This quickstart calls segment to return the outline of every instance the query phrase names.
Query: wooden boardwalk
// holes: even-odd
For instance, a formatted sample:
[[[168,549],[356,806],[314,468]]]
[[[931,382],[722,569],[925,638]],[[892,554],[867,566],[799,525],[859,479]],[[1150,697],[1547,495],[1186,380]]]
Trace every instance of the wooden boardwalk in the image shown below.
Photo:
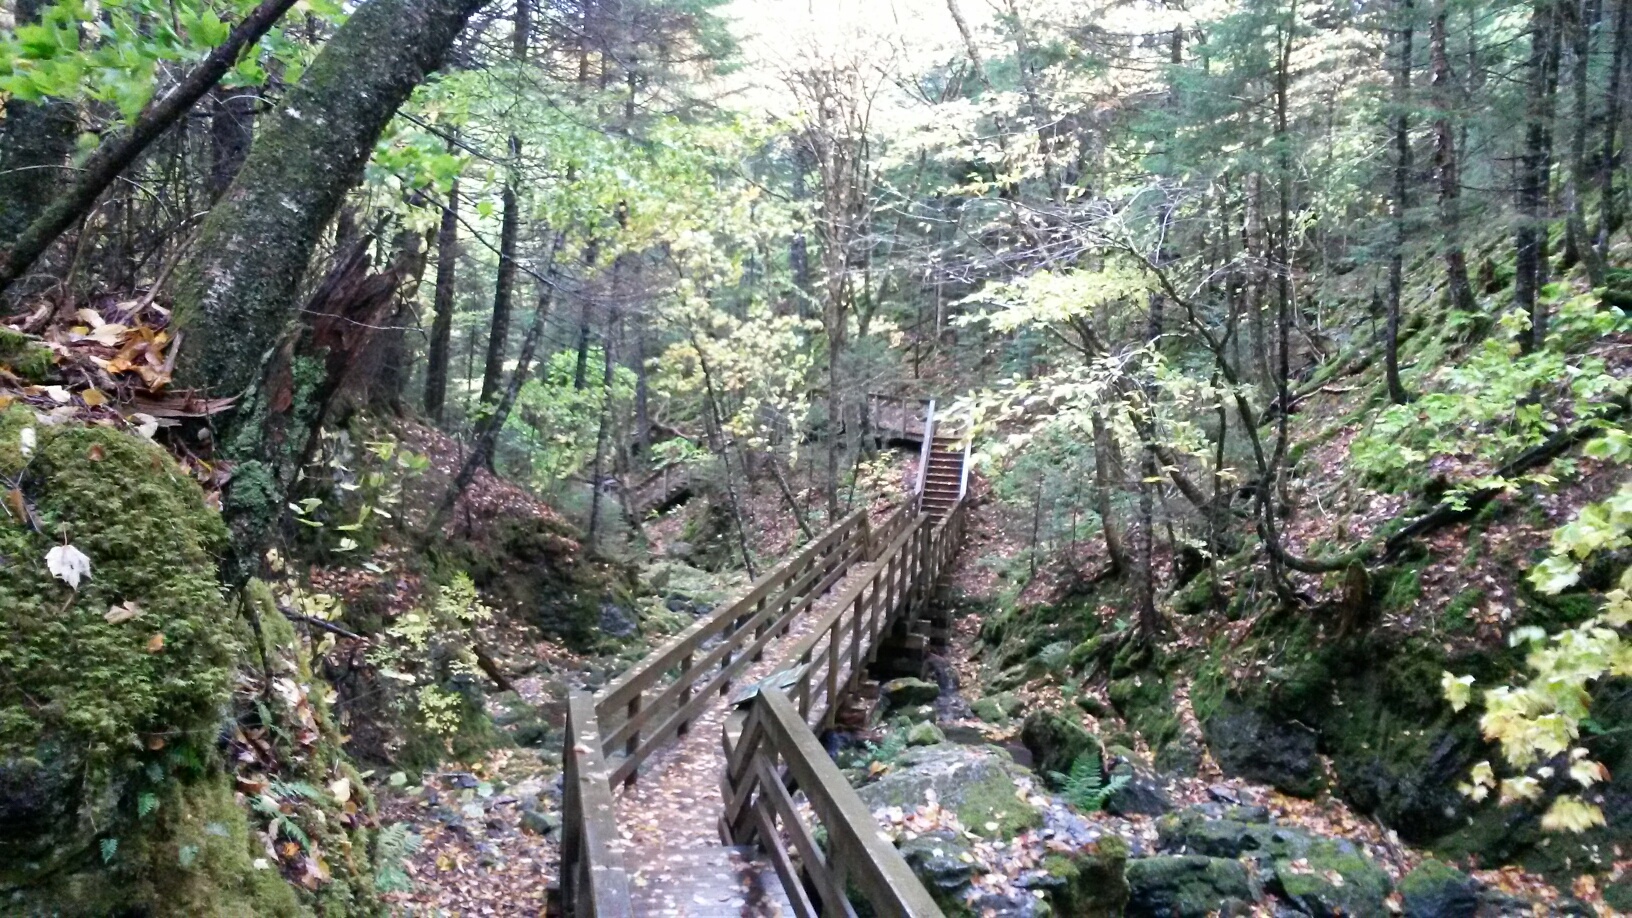
[[[882,840],[869,811],[828,756],[817,735],[832,724],[841,704],[866,681],[867,665],[882,652],[919,653],[936,634],[927,615],[932,588],[951,560],[963,533],[966,444],[936,436],[932,405],[925,419],[924,475],[903,506],[876,527],[861,510],[844,518],[761,577],[739,598],[672,638],[596,695],[575,691],[569,701],[561,875],[562,908],[569,916],[783,916],[856,915],[857,900],[881,918],[942,914],[892,845]]]

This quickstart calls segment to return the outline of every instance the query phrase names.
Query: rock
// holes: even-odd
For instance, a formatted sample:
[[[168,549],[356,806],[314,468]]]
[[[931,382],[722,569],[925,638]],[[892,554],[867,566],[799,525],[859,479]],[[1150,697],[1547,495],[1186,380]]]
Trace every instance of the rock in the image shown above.
[[[1032,888],[1043,888],[1057,915],[1075,918],[1109,918],[1123,914],[1129,900],[1129,889],[1125,874],[1128,853],[1126,843],[1116,836],[1107,836],[1074,855],[1052,853],[1044,857],[1041,873],[1049,882],[1031,882]]]
[[[1128,782],[1107,798],[1103,808],[1108,813],[1118,816],[1142,815],[1149,816],[1160,816],[1172,810],[1172,805],[1166,794],[1162,784],[1155,776],[1134,767],[1131,763],[1123,762],[1110,769],[1112,778],[1126,777]]]
[[[909,747],[931,746],[946,742],[946,737],[942,732],[933,722],[925,721],[912,725],[907,734],[907,743]]]
[[[1225,858],[1235,858],[1251,854],[1260,854],[1277,859],[1306,857],[1317,840],[1301,830],[1225,817],[1226,812],[1236,815],[1234,806],[1228,812],[1217,804],[1193,807],[1162,817],[1157,824],[1160,850]]]
[[[532,809],[523,811],[521,819],[521,828],[525,831],[538,835],[545,835],[557,830],[561,824],[558,816],[538,809]]]
[[[1385,901],[1392,887],[1387,874],[1363,855],[1350,842],[1319,839],[1302,859],[1280,858],[1273,863],[1277,890],[1313,918],[1385,918],[1389,913]]]
[[[933,723],[938,717],[935,705],[926,705],[905,708],[891,713],[895,716],[891,720],[907,724]]]
[[[614,638],[626,638],[634,636],[638,630],[638,620],[632,611],[610,600],[606,600],[601,603],[599,610],[599,626],[603,633]]]
[[[1085,693],[1077,696],[1074,700],[1076,706],[1086,714],[1092,717],[1103,717],[1107,712],[1107,708],[1102,699],[1092,694]]]
[[[1234,860],[1193,855],[1140,858],[1128,862],[1126,872],[1129,896],[1125,914],[1133,918],[1205,918],[1220,911],[1259,899],[1261,895],[1244,865]]]
[[[975,871],[971,848],[950,830],[938,830],[903,842],[900,846],[901,855],[938,903],[956,910],[955,902],[969,886]]]
[[[1073,763],[1085,753],[1099,754],[1099,741],[1073,720],[1056,712],[1036,711],[1027,716],[1022,726],[1021,741],[1033,757],[1034,767],[1039,774],[1049,778],[1056,773],[1069,773]]]
[[[1207,741],[1218,764],[1228,774],[1268,784],[1291,796],[1311,799],[1326,787],[1326,779],[1317,748],[1318,734],[1295,724],[1277,722],[1261,711],[1226,698],[1203,726]]]
[[[937,684],[920,679],[907,677],[892,680],[883,684],[881,688],[881,697],[888,709],[901,709],[933,704],[940,697],[940,689]]]
[[[1479,909],[1479,884],[1469,876],[1451,866],[1436,860],[1426,860],[1403,878],[1399,885],[1404,915],[1408,918],[1472,918]]]
[[[1024,708],[1024,703],[1011,692],[1002,692],[997,694],[984,697],[973,703],[971,709],[975,716],[986,722],[1001,723],[1017,715]]]
[[[907,749],[889,772],[877,780],[857,789],[858,796],[873,810],[891,806],[918,807],[926,801],[928,792],[933,790],[941,806],[953,811],[967,829],[980,835],[1008,838],[1022,830],[1041,825],[1041,813],[1016,795],[1016,781],[1027,777],[1001,752],[990,747],[971,747],[945,743]]]

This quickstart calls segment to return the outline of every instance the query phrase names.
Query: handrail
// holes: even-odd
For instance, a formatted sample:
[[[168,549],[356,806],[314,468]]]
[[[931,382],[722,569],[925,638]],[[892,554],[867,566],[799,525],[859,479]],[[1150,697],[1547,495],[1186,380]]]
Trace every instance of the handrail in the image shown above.
[[[726,821],[732,840],[741,845],[759,842],[766,851],[799,918],[816,918],[820,915],[854,916],[847,893],[851,886],[860,892],[880,918],[932,918],[943,914],[899,852],[881,837],[871,812],[849,784],[787,696],[772,687],[758,693],[747,712],[736,715],[741,724],[740,739],[729,760],[726,785],[735,789],[727,802]],[[792,794],[801,790],[817,823],[827,831],[826,845],[821,845],[799,816]],[[803,879],[809,879],[816,901],[807,893]],[[792,842],[792,852],[783,840],[784,832]]]
[[[758,657],[776,634],[782,633],[856,561],[868,556],[869,529],[866,511],[857,509],[754,582],[743,595],[687,628],[635,665],[596,695],[594,709],[602,730],[600,745],[603,756],[623,752],[611,773],[611,782],[632,781],[640,764],[673,736],[684,734],[715,691],[728,691],[733,677]],[[704,653],[702,644],[719,634],[724,638]],[[672,678],[658,685],[672,671]]]
[[[602,757],[593,702],[587,692],[575,691],[569,694],[566,724],[567,743],[563,760],[563,815],[560,851],[562,900],[566,914],[579,918],[625,918],[633,914],[629,879],[622,862],[621,839],[617,829],[606,763]]]
[[[920,458],[914,503],[915,507],[921,507],[923,494],[927,478],[927,472],[934,434],[935,418],[935,400],[931,398],[928,402],[924,431],[921,446]]]

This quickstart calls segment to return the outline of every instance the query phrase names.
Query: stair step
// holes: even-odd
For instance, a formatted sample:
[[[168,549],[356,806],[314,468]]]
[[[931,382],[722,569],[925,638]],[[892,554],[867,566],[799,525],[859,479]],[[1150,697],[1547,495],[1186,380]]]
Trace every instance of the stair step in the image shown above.
[[[631,885],[632,915],[656,918],[744,918],[748,916],[793,916],[793,908],[771,865],[750,848],[721,846],[662,852],[648,859],[636,870]]]

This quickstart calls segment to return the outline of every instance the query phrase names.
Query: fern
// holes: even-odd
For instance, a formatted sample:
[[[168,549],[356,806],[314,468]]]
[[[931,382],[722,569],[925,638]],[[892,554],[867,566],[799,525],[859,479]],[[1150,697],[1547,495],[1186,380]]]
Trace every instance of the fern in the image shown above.
[[[154,794],[145,792],[138,795],[137,802],[138,818],[145,818],[159,808],[159,798]]]
[[[419,848],[422,841],[420,837],[410,832],[407,823],[395,823],[378,830],[375,846],[375,888],[381,893],[407,892],[412,890],[413,884],[403,865],[407,858]]]
[[[881,745],[870,742],[865,743],[869,761],[889,765],[894,764],[905,751],[907,747],[907,736],[906,731],[897,731],[887,735]]]
[[[1082,811],[1093,812],[1102,809],[1111,796],[1128,784],[1129,775],[1114,775],[1106,782],[1103,777],[1101,757],[1096,750],[1087,750],[1075,759],[1068,774],[1050,771],[1050,776],[1061,788],[1062,796],[1070,803]]]
[[[100,853],[104,864],[112,862],[117,853],[119,846],[119,840],[115,837],[103,838],[100,842]]]

